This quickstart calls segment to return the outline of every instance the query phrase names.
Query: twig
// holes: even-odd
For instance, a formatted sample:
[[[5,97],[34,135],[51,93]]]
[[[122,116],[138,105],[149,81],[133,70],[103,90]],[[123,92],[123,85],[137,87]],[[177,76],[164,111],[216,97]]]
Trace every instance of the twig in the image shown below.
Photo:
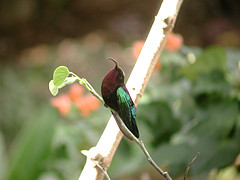
[[[79,83],[87,88],[87,90],[91,92],[93,96],[94,96],[100,100],[101,102],[101,103],[105,104],[104,100],[103,99],[95,90],[91,85],[85,78],[81,78],[81,82],[80,80]],[[75,73],[74,76],[76,76]]]
[[[131,74],[126,85],[132,98],[137,106],[141,97],[153,71],[155,65],[157,61],[164,46],[168,36],[172,29],[176,20],[177,15],[183,0],[163,0],[161,7],[157,15],[150,31],[148,37]],[[95,148],[97,152],[91,156],[95,160],[94,156],[100,154],[103,158],[102,167],[107,170],[109,166],[113,156],[123,135],[120,131],[113,117],[111,117],[104,131]],[[87,161],[81,174],[78,180],[82,180],[89,179],[87,180],[99,179],[103,178],[104,174],[96,170],[94,163]],[[162,173],[167,180],[168,175],[163,170]],[[156,165],[153,161],[149,160],[153,166]],[[143,146],[139,146],[142,148]]]
[[[104,167],[103,168],[100,164],[100,162],[101,164],[103,159],[100,154],[94,155],[94,157],[95,159],[92,158],[92,154],[96,153],[96,150],[94,146],[93,148],[92,148],[88,151],[86,150],[82,150],[81,153],[87,157],[87,161],[94,163],[104,174],[106,176],[107,180],[111,180],[107,172]]]
[[[199,157],[200,153],[198,152],[197,154],[188,165],[186,171],[185,170],[184,180],[188,179],[187,178],[187,176],[191,166],[198,157]]]
[[[143,141],[140,140],[135,137],[131,132],[125,125],[122,120],[118,115],[117,113],[113,113],[114,119],[115,117],[116,121],[118,121],[121,126],[121,127],[128,135],[130,137],[134,140],[133,141],[137,143],[143,151],[149,162],[160,174],[168,180],[172,180],[173,179],[169,176],[168,172],[164,172],[153,160],[149,154],[147,150],[144,145]]]
[[[139,143],[137,142],[139,146],[140,146],[147,158],[150,164],[152,164],[153,167],[163,176],[168,180],[172,180],[173,179],[169,176],[168,172],[165,171],[165,172],[155,163],[149,154],[144,145],[143,141],[139,141]]]
[[[99,162],[97,162],[91,158],[92,161],[97,165],[99,169],[101,169],[107,179],[107,180],[111,180],[106,170],[99,164],[97,163]]]

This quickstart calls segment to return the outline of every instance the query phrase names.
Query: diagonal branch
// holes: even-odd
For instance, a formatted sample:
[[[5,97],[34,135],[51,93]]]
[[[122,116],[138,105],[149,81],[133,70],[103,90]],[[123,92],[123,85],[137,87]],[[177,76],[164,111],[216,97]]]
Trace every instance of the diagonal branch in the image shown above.
[[[173,179],[169,176],[168,172],[164,172],[153,160],[145,147],[143,141],[140,140],[134,136],[131,132],[125,125],[121,119],[118,115],[117,113],[113,113],[113,115],[116,121],[118,121],[118,122],[122,128],[121,128],[133,141],[137,143],[144,153],[147,158],[147,159],[152,166],[164,177],[168,180],[172,180]]]
[[[188,173],[192,164],[193,164],[195,160],[199,157],[200,153],[198,152],[197,154],[188,165],[184,175],[184,180],[186,180],[188,175]]]
[[[142,50],[126,85],[133,100],[135,100],[135,105],[137,105],[143,93],[151,75],[154,67],[157,61],[164,46],[168,36],[174,26],[176,19],[178,13],[183,0],[163,0],[163,2],[150,31],[144,46]],[[78,180],[84,180],[103,179],[104,173],[96,167],[95,163],[91,159],[97,162],[102,167],[107,170],[110,165],[113,156],[123,136],[114,120],[114,117],[112,116],[109,121],[103,133],[96,146],[89,150],[88,157],[84,168]]]

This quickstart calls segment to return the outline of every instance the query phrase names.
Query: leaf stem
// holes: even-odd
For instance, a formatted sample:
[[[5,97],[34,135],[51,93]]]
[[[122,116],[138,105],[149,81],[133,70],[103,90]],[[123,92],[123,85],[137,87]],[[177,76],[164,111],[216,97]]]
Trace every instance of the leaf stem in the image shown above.
[[[69,75],[72,75],[78,78],[79,83],[85,87],[90,93],[91,91],[91,94],[97,98],[104,104],[105,104],[104,100],[103,99],[95,90],[91,85],[85,78],[81,78],[74,73],[73,72],[69,72]]]
[[[95,90],[91,85],[86,79],[82,78],[81,81],[83,81],[79,83],[83,85],[92,93],[93,97],[94,96],[100,100],[104,105],[105,103],[103,99]]]
[[[82,79],[74,73],[73,72],[69,72],[69,75],[72,75],[78,78],[79,78],[80,81]]]

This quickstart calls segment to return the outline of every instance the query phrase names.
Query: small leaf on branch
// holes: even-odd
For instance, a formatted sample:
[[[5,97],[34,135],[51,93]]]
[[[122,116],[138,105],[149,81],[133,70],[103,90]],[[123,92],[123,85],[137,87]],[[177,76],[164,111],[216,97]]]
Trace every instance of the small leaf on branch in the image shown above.
[[[55,96],[58,94],[58,87],[54,85],[53,81],[52,79],[49,83],[49,89],[52,95]]]
[[[59,86],[61,86],[69,75],[69,71],[67,67],[65,66],[60,66],[54,71],[53,76],[53,84],[58,87]]]

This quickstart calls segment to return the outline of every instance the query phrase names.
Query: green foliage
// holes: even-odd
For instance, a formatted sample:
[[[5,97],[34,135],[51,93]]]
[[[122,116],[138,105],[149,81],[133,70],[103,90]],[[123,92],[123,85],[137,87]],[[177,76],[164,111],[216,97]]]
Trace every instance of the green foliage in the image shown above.
[[[53,81],[52,79],[49,83],[49,89],[52,95],[55,96],[58,94],[58,90],[68,84],[71,84],[78,80],[82,80],[80,78],[76,76],[68,77],[70,74],[76,75],[70,72],[69,72],[68,68],[64,66],[60,66],[56,68],[53,74]]]
[[[81,78],[76,75],[75,73],[71,72],[69,72],[68,68],[64,66],[60,66],[56,68],[53,74],[53,81],[52,79],[49,83],[49,89],[52,95],[55,96],[58,94],[58,90],[66,85],[74,83],[76,81],[77,81],[96,97],[104,104],[104,101],[101,96],[98,95],[98,94],[90,84],[85,78]],[[72,76],[68,77],[69,75],[73,75]]]
[[[58,69],[57,67],[53,74],[53,84],[58,87],[62,85],[67,77],[69,76],[69,71],[67,67],[63,66],[59,66]]]
[[[14,145],[10,162],[10,167],[9,174],[7,180],[19,180],[23,179],[28,180],[37,179],[44,170],[45,161],[48,157],[50,153],[50,149],[52,142],[56,121],[55,122],[56,116],[56,112],[48,107],[44,107],[49,109],[47,110],[43,110],[44,114],[35,119],[37,121],[32,121],[23,128],[19,136]]]
[[[158,72],[154,72],[150,81],[137,108],[137,123],[139,128],[140,136],[149,152],[157,163],[169,172],[173,177],[182,176],[185,171],[187,165],[199,151],[200,155],[190,169],[190,175],[197,179],[209,179],[209,172],[212,179],[231,179],[239,177],[239,171],[233,163],[239,154],[240,144],[240,118],[239,114],[240,94],[240,79],[238,65],[240,57],[240,50],[236,48],[229,48],[211,47],[204,49],[196,47],[182,47],[179,52],[170,52],[164,51],[161,56],[162,69]],[[110,116],[109,109],[102,107],[88,117],[83,117],[77,109],[72,106],[69,114],[65,117],[60,117],[57,112],[49,105],[49,101],[52,97],[46,88],[47,82],[52,71],[49,65],[38,67],[30,67],[19,70],[9,67],[2,67],[0,73],[0,106],[0,160],[0,179],[45,179],[72,180],[77,179],[85,163],[85,156],[81,155],[81,150],[88,149],[96,144]],[[142,152],[136,144],[130,142],[123,138],[110,166],[108,173],[112,179],[118,179],[119,177],[136,174],[140,174],[144,171],[148,172],[153,180],[155,170],[150,166]],[[56,85],[52,80],[49,84],[51,93],[56,95],[59,89],[76,81],[91,90],[89,83],[84,79],[76,76],[64,68],[60,72]],[[99,73],[87,72],[85,66],[70,67],[79,74],[83,74],[89,80],[96,79],[96,83],[101,83],[94,75],[102,72],[102,78],[108,68],[92,61],[82,61],[78,63],[90,63],[91,68],[98,69]],[[104,59],[107,53],[104,48],[91,55],[86,59]],[[84,53],[84,45],[79,46],[80,55]],[[100,86],[93,83],[96,90]],[[99,55],[104,49],[103,58]],[[138,180],[140,175],[136,175]]]
[[[152,137],[151,144],[157,147],[153,158],[160,164],[167,165],[170,169],[170,174],[174,176],[183,174],[187,165],[196,154],[200,151],[200,156],[191,168],[191,174],[206,179],[209,173],[213,169],[219,169],[231,165],[234,161],[239,153],[240,146],[239,135],[239,106],[240,102],[239,93],[240,78],[239,76],[238,61],[240,58],[239,50],[225,49],[218,47],[210,47],[199,53],[192,54],[196,60],[194,62],[189,59],[189,52],[179,52],[178,60],[174,59],[170,60],[167,52],[163,53],[161,58],[163,65],[160,75],[160,81],[152,82],[143,97],[143,104],[140,104],[138,110],[138,121],[144,121],[144,126],[150,126]],[[188,50],[192,53],[189,47]]]
[[[49,83],[49,89],[52,95],[55,96],[59,93],[58,92],[59,89],[64,87],[65,85],[74,83],[75,81],[79,80],[79,77],[77,77],[71,76],[73,77],[69,77],[65,78],[63,82],[58,86],[54,85],[54,80],[51,80]],[[56,78],[59,79],[61,79],[57,76],[56,74]]]
[[[58,94],[58,87],[54,85],[53,81],[52,79],[49,83],[49,89],[52,95],[55,96]]]
[[[147,104],[139,106],[138,111],[138,115],[140,119],[146,123],[146,126],[154,132],[153,137],[155,138],[151,141],[153,146],[157,146],[158,144],[169,140],[172,134],[180,129],[181,126],[180,121],[173,116],[172,111],[168,104],[165,102],[160,102],[154,101]]]
[[[203,51],[197,58],[195,63],[189,65],[182,68],[182,72],[186,78],[191,79],[189,80],[194,80],[200,75],[209,75],[210,72],[211,74],[214,70],[218,70],[222,72],[226,69],[226,57],[225,53],[223,49],[219,47],[210,47]]]

